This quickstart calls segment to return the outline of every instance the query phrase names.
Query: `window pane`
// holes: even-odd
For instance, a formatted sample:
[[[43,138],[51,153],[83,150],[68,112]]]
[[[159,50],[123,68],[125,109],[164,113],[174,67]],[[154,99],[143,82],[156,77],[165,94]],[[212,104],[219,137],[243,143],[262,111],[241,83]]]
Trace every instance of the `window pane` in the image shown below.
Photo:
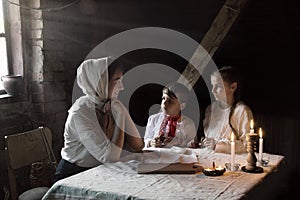
[[[3,4],[2,0],[0,0],[0,33],[4,33],[4,21],[3,8]]]

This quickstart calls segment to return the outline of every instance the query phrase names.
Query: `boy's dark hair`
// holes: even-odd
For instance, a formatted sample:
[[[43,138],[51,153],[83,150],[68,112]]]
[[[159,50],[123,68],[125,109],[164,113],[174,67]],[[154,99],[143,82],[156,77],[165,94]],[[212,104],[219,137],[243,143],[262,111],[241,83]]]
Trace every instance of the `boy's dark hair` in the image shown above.
[[[176,98],[177,99],[182,103],[186,103],[187,102],[189,98],[190,92],[186,86],[180,83],[176,82],[172,82],[164,87],[162,92],[172,98]],[[176,93],[181,93],[180,99],[179,100],[177,96],[176,97]]]

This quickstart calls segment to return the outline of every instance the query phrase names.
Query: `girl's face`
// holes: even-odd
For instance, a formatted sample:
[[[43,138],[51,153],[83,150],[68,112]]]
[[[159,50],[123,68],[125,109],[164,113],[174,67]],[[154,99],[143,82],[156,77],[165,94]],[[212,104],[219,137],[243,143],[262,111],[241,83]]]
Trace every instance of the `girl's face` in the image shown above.
[[[117,69],[111,78],[109,82],[108,89],[108,98],[117,98],[121,90],[124,90],[124,86],[122,81],[123,75],[123,74],[122,70],[118,69]]]
[[[219,101],[225,102],[229,104],[231,104],[231,102],[234,98],[234,93],[237,87],[237,83],[235,82],[231,83],[231,84],[222,80],[221,76],[211,75],[212,92],[216,100]]]
[[[164,113],[173,117],[179,115],[181,108],[181,107],[180,103],[178,99],[174,97],[172,98],[167,95],[168,94],[163,93],[162,97],[161,108]]]

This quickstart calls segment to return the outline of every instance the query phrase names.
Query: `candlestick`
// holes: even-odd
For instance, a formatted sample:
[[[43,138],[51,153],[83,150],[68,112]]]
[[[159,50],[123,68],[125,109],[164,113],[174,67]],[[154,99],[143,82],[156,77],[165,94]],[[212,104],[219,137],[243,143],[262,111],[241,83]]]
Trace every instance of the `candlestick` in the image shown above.
[[[263,141],[262,134],[262,130],[260,127],[259,132],[259,138],[260,136],[259,141],[259,150],[258,161],[261,162],[263,158],[262,156],[263,150]]]
[[[234,171],[235,159],[235,145],[234,138],[234,134],[232,131],[231,136],[231,170]]]
[[[242,167],[242,170],[246,172],[253,173],[261,173],[263,172],[263,168],[256,166],[257,159],[255,153],[256,142],[257,140],[258,135],[256,134],[248,134],[247,143],[247,150],[248,154],[247,159],[247,165]]]

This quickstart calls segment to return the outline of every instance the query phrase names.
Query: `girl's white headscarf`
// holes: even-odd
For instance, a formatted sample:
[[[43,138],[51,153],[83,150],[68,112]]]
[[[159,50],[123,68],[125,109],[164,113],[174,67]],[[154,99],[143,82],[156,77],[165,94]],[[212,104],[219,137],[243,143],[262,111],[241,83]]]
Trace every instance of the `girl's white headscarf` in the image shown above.
[[[90,98],[95,104],[102,104],[106,102],[108,97],[108,85],[109,81],[108,72],[108,57],[97,59],[92,59],[86,60],[81,64],[77,70],[77,83],[82,90],[84,94]]]

